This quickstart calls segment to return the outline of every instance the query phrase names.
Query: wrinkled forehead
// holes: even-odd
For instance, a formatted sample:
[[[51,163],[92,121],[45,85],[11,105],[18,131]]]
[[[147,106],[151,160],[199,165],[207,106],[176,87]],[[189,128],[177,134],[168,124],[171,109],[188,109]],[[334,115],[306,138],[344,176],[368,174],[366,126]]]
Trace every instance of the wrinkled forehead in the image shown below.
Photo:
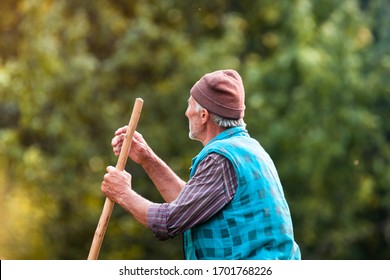
[[[193,99],[192,95],[190,95],[187,102],[189,103],[187,104],[194,104],[196,102],[194,98]]]

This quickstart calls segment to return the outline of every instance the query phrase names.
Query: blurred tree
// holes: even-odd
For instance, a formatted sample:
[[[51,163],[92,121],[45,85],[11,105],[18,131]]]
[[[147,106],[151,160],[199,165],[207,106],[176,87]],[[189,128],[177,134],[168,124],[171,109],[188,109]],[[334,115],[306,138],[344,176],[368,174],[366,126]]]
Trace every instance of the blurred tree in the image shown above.
[[[388,117],[389,87],[383,87],[387,82],[382,80],[371,83],[369,69],[378,67],[369,56],[373,55],[386,61],[388,54],[375,50],[380,44],[389,46],[388,36],[375,39],[373,33],[384,28],[388,29],[389,24],[373,15],[379,13],[378,7],[390,7],[374,1],[362,11],[357,1],[327,1],[327,7],[319,6],[316,1],[293,1],[280,22],[279,34],[275,36],[277,44],[272,55],[264,61],[256,54],[250,55],[259,62],[247,61],[246,74],[252,95],[248,98],[250,109],[259,111],[262,117],[256,131],[277,162],[294,217],[296,235],[302,249],[304,258],[325,259],[368,259],[389,258],[389,251],[381,249],[389,247],[388,210],[389,177],[384,172],[389,162],[389,147],[388,138],[384,137],[385,125],[382,121]],[[387,110],[378,111],[378,100]],[[389,73],[389,67],[384,67],[378,72]],[[375,80],[383,74],[376,73]],[[257,124],[248,122],[252,128]]]

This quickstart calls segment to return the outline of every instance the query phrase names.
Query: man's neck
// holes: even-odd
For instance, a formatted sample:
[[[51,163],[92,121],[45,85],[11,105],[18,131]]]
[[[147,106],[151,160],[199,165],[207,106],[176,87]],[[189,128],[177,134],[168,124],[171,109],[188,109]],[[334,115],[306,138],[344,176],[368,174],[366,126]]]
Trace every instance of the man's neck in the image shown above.
[[[205,146],[215,137],[222,132],[226,130],[226,128],[220,127],[218,126],[213,122],[207,124],[205,132],[204,137],[200,142],[202,142],[203,146]]]

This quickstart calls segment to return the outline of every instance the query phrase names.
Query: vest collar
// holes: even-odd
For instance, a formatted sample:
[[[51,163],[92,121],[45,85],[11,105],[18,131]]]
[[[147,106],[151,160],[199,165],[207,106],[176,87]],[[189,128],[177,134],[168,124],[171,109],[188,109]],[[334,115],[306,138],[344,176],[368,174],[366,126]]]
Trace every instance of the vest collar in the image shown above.
[[[229,128],[224,131],[220,133],[209,141],[206,145],[206,146],[216,141],[232,137],[233,136],[244,135],[248,136],[248,133],[244,126],[239,126],[235,127]]]
[[[194,170],[194,165],[200,154],[205,150],[207,146],[216,141],[230,138],[236,136],[249,136],[248,132],[247,131],[244,127],[245,126],[239,126],[235,127],[229,128],[224,131],[220,133],[209,141],[206,145],[200,152],[197,156],[193,158],[191,162],[191,166],[189,169],[190,173],[190,177],[192,177]]]

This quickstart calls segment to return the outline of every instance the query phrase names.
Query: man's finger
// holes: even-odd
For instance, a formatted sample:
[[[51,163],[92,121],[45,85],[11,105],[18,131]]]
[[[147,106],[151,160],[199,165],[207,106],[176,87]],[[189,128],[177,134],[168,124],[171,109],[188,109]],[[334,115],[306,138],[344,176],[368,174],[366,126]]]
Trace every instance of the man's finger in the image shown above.
[[[106,171],[107,169],[108,174],[109,173],[115,170],[116,168],[112,166],[107,166]]]
[[[127,126],[124,126],[120,128],[115,131],[115,135],[126,134],[127,128],[129,126],[125,125]]]

